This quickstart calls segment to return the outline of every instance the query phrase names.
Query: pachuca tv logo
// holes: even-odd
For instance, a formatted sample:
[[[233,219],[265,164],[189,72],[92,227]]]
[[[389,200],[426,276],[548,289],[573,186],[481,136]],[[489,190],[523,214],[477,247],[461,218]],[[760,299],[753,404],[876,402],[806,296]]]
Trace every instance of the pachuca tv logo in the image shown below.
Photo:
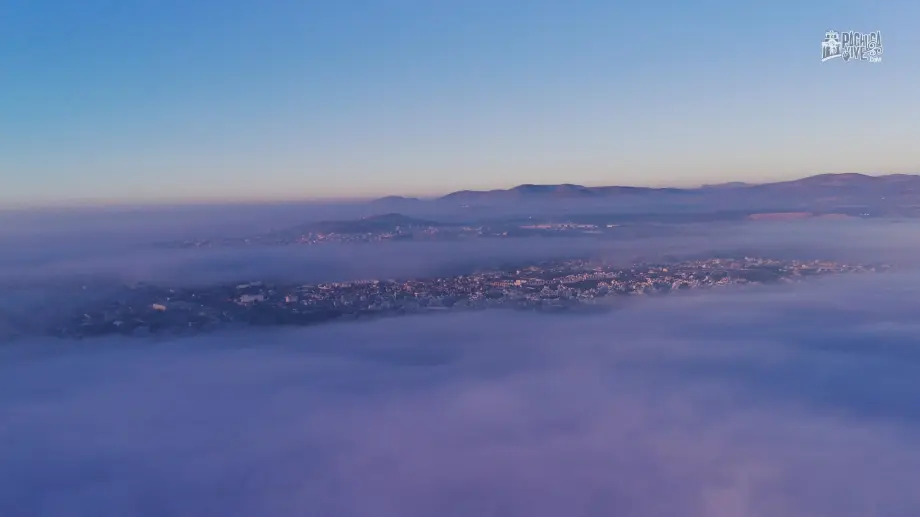
[[[839,32],[831,30],[826,32],[821,45],[822,53],[822,62],[828,61],[835,58],[842,57],[844,61],[857,61],[880,62],[882,58],[883,49],[880,31],[864,33],[852,31]]]

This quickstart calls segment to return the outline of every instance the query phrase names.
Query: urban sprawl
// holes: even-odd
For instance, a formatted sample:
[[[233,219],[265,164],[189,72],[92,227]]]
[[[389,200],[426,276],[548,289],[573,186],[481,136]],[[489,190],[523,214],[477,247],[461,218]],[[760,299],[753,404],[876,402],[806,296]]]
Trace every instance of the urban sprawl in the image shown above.
[[[640,264],[625,268],[586,260],[557,261],[449,277],[408,280],[369,280],[302,285],[262,282],[214,286],[205,288],[172,288],[141,284],[121,287],[121,292],[88,310],[81,310],[70,319],[47,330],[60,337],[78,337],[112,334],[134,334],[198,332],[233,325],[307,325],[335,320],[368,318],[421,312],[501,307],[525,310],[554,311],[605,307],[616,296],[643,295],[738,284],[765,284],[791,282],[819,275],[887,269],[886,265],[852,265],[821,261],[784,261],[746,257],[734,259],[715,258],[666,264]]]

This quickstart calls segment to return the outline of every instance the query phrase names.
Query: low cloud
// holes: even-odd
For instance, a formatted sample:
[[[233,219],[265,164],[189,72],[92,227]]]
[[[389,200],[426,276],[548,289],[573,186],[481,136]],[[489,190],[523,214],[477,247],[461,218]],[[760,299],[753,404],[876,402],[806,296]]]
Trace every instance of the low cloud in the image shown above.
[[[161,239],[255,231],[319,218],[354,216],[358,208],[289,206],[238,213],[199,208],[157,219],[146,212],[96,212],[78,217],[37,215],[22,225],[5,213],[0,220],[0,328],[72,308],[105,289],[82,291],[86,277],[188,285],[261,279],[313,282],[359,278],[418,277],[514,262],[592,255],[626,264],[638,258],[736,253],[787,258],[893,262],[898,273],[828,278],[786,288],[733,289],[626,301],[608,315],[550,317],[500,311],[170,339],[28,340],[0,346],[0,514],[14,516],[375,516],[666,516],[711,517],[914,516],[920,507],[912,482],[920,473],[920,327],[916,319],[920,225],[913,223],[842,221],[685,226],[671,236],[615,239],[516,239],[445,243],[167,251],[150,246]]]
[[[705,516],[709,517],[914,516],[920,509],[914,481],[920,473],[920,336],[915,303],[920,277],[906,273],[831,278],[786,288],[733,289],[632,301],[605,315],[544,317],[502,312],[405,318],[303,329],[212,335],[163,341],[117,340],[18,343],[0,349],[0,509],[12,516],[385,516]]]
[[[264,215],[258,221],[240,222],[238,216],[218,220],[214,207],[204,215],[182,212],[158,219],[154,213],[144,212],[76,214],[72,217],[37,215],[21,226],[0,216],[0,297],[8,287],[53,286],[88,278],[194,285],[262,279],[278,281],[313,282],[396,277],[420,277],[468,272],[475,268],[496,266],[509,262],[525,262],[574,257],[597,257],[628,264],[638,259],[656,259],[668,255],[678,258],[716,253],[742,253],[779,258],[882,261],[914,266],[920,253],[920,225],[913,223],[842,221],[690,225],[667,228],[667,234],[643,237],[641,232],[625,231],[621,238],[553,238],[477,239],[461,242],[407,242],[403,243],[196,249],[162,249],[154,244],[174,239],[226,234],[232,226],[238,234],[251,235],[255,227],[291,224],[297,212],[283,212],[277,221]]]

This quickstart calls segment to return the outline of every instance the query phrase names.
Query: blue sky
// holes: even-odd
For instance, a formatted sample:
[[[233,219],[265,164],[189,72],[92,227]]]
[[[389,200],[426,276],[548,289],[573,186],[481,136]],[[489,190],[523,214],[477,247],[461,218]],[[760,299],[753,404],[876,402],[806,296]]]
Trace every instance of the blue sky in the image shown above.
[[[726,180],[760,181],[826,172],[920,172],[920,87],[920,3],[911,0],[734,2],[725,0],[696,2],[508,1],[358,1],[8,0],[0,3],[0,205],[29,205],[93,200],[134,202],[139,201],[283,199],[441,193],[461,188],[507,187],[522,183],[687,185]],[[882,63],[820,61],[820,41],[827,30],[881,30],[885,52]]]

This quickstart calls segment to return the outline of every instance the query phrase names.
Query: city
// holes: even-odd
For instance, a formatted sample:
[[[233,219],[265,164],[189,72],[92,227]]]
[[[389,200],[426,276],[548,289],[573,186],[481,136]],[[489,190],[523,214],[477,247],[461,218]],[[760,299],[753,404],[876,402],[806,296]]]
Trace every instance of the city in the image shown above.
[[[623,221],[609,215],[584,215],[548,222],[539,217],[535,220],[533,216],[523,218],[495,218],[484,221],[473,220],[462,223],[448,223],[416,218],[396,213],[388,213],[352,220],[322,221],[247,237],[211,239],[204,238],[157,243],[158,248],[202,248],[252,246],[275,246],[371,243],[410,241],[420,242],[469,240],[479,238],[574,237],[623,237],[633,234],[638,226],[635,221]],[[645,234],[661,233],[663,229],[644,224],[640,230]],[[683,217],[688,221],[694,221],[689,217]]]
[[[918,109],[920,0],[867,2],[367,1],[0,0],[0,517],[920,517],[920,167]]]
[[[663,264],[639,264],[626,268],[589,260],[568,260],[492,270],[442,278],[369,280],[301,285],[271,283],[259,281],[205,288],[170,288],[142,284],[124,287],[108,302],[82,310],[65,321],[55,323],[45,331],[56,336],[78,338],[111,334],[185,333],[206,331],[229,325],[309,325],[331,321],[379,317],[434,311],[504,308],[541,311],[602,310],[612,297],[646,295],[730,285],[784,283],[827,274],[885,271],[889,265],[856,265],[822,261],[784,261],[760,258],[715,258]]]

